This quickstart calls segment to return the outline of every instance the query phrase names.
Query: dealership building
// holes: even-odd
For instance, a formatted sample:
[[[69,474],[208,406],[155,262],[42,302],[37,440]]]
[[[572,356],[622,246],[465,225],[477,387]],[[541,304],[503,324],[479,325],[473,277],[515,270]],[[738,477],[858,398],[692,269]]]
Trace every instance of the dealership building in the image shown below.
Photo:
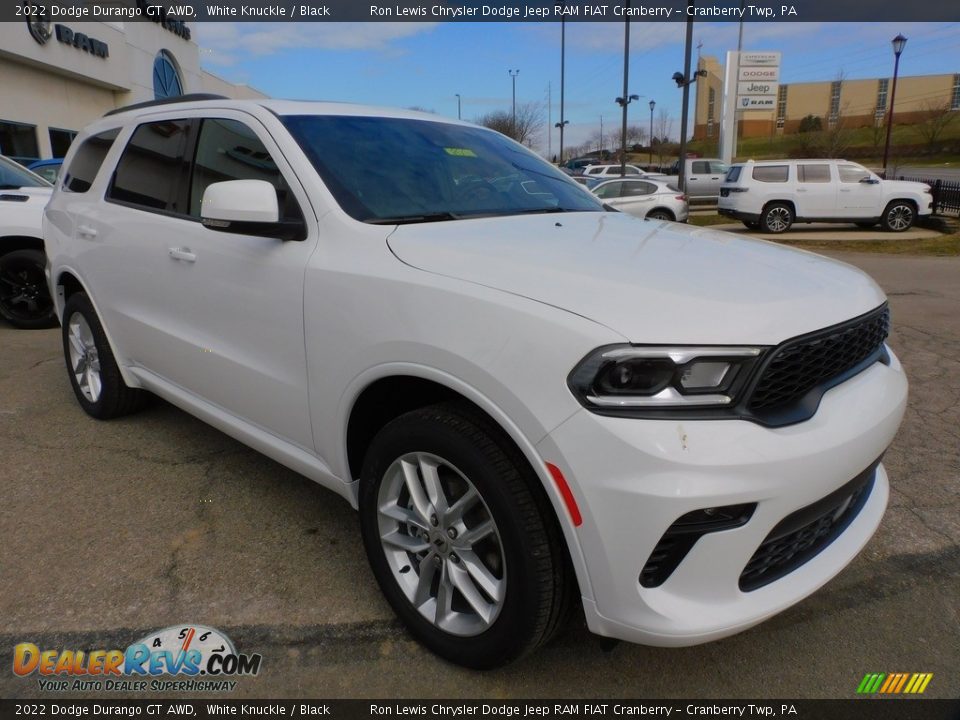
[[[888,114],[892,77],[779,84],[774,108],[769,110],[749,110],[741,112],[740,137],[768,137],[772,135],[797,133],[802,120],[809,116],[820,118],[823,129],[842,121],[844,127],[854,128],[881,125]],[[920,76],[900,76],[897,81],[895,123],[910,124],[923,121],[934,109],[947,108],[960,113],[960,72]],[[701,140],[719,137],[723,99],[724,67],[714,56],[702,56],[697,67],[707,73],[697,81],[694,139]]]
[[[72,22],[68,19],[27,22],[0,22],[0,154],[22,158],[63,157],[77,131],[109,110],[134,103],[190,93],[214,93],[233,98],[257,98],[266,96],[245,85],[234,85],[200,68],[201,50],[193,39],[191,24],[158,18],[157,22],[142,20],[123,22]]]

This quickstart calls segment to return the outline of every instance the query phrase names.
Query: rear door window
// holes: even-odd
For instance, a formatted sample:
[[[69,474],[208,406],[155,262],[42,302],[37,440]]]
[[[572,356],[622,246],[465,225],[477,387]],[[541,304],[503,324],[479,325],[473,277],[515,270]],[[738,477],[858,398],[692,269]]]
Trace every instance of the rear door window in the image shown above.
[[[710,172],[709,167],[709,163],[705,161],[697,161],[692,163],[692,174],[706,174]]]
[[[119,133],[119,128],[100,133],[86,139],[77,150],[64,177],[63,189],[71,192],[84,193],[90,189],[101,167],[103,162]]]
[[[802,183],[827,183],[831,182],[830,166],[827,164],[798,164],[798,180]]]
[[[193,125],[192,120],[166,120],[139,125],[134,132],[119,161],[108,195],[109,200],[151,210],[183,214],[186,202],[179,196],[185,169],[185,153]]]
[[[725,178],[725,182],[737,182],[741,174],[742,166],[734,165],[729,170]]]

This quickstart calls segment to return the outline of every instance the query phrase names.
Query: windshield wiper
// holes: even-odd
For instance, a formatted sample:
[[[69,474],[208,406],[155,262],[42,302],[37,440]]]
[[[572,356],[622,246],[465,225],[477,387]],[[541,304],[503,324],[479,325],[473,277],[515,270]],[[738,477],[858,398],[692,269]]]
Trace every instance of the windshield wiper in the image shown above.
[[[364,220],[367,224],[384,225],[396,225],[422,223],[455,220],[461,219],[462,216],[449,212],[439,212],[419,215],[413,215],[381,218],[375,217]]]

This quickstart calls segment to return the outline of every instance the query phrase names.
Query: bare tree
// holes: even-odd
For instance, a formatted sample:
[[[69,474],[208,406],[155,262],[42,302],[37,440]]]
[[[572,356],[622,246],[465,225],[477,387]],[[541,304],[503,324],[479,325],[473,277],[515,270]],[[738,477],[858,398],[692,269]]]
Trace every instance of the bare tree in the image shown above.
[[[631,125],[627,127],[626,142],[628,149],[634,146],[642,145],[646,142],[647,132],[645,129],[637,125]]]
[[[407,107],[408,110],[428,113],[435,114],[436,110],[426,108],[421,106],[415,105]]]
[[[673,120],[666,109],[661,108],[657,116],[654,127],[656,137],[650,140],[657,152],[659,165],[663,167],[664,156],[665,150],[670,141],[670,137],[673,131]]]
[[[497,131],[529,147],[535,146],[537,136],[541,133],[544,125],[544,107],[542,103],[537,102],[517,103],[515,123],[512,110],[499,110],[491,112],[477,118],[476,123]]]
[[[851,143],[851,134],[845,117],[849,104],[841,106],[838,101],[835,111],[833,107],[833,99],[831,96],[831,111],[828,117],[827,129],[822,132],[819,140],[824,156],[828,158],[840,158],[845,154]],[[846,74],[842,70],[837,73],[834,83],[839,85],[838,94],[842,98],[842,90]]]
[[[926,142],[928,149],[933,150],[947,127],[960,113],[952,111],[949,101],[927,101],[922,104],[922,110],[926,116],[925,120],[915,127]]]

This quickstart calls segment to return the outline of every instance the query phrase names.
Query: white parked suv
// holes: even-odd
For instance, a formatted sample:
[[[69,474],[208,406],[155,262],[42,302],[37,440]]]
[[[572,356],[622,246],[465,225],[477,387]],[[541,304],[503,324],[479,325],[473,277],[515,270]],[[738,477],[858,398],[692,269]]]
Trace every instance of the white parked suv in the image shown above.
[[[52,194],[52,186],[47,181],[6,157],[0,156],[0,316],[16,327],[30,329],[51,327],[57,324],[56,316],[47,286],[45,274],[46,262],[43,249],[42,230],[43,209]]]
[[[584,176],[602,179],[606,179],[618,177],[629,176],[643,177],[646,173],[636,166],[627,164],[624,168],[620,163],[615,164],[607,164],[589,165],[584,168],[582,173]]]
[[[449,660],[477,668],[501,665],[545,643],[576,607],[596,634],[654,645],[690,645],[730,635],[766,619],[815,591],[849,563],[877,529],[888,501],[888,477],[879,459],[899,428],[908,390],[902,367],[885,343],[890,318],[884,294],[867,275],[843,263],[727,234],[611,213],[562,173],[500,133],[434,115],[345,104],[186,98],[134,107],[100,119],[77,136],[45,217],[45,238],[69,379],[81,407],[94,418],[106,419],[134,411],[149,390],[337,493],[359,510],[361,535],[374,575],[393,609],[417,638]]]
[[[846,160],[826,160],[795,160],[749,161],[731,166],[721,187],[718,208],[719,214],[740,220],[748,227],[770,233],[784,233],[796,222],[821,222],[854,223],[867,229],[880,223],[886,231],[903,232],[913,225],[917,217],[932,214],[933,200],[929,186],[916,182],[883,180],[864,167]]]

